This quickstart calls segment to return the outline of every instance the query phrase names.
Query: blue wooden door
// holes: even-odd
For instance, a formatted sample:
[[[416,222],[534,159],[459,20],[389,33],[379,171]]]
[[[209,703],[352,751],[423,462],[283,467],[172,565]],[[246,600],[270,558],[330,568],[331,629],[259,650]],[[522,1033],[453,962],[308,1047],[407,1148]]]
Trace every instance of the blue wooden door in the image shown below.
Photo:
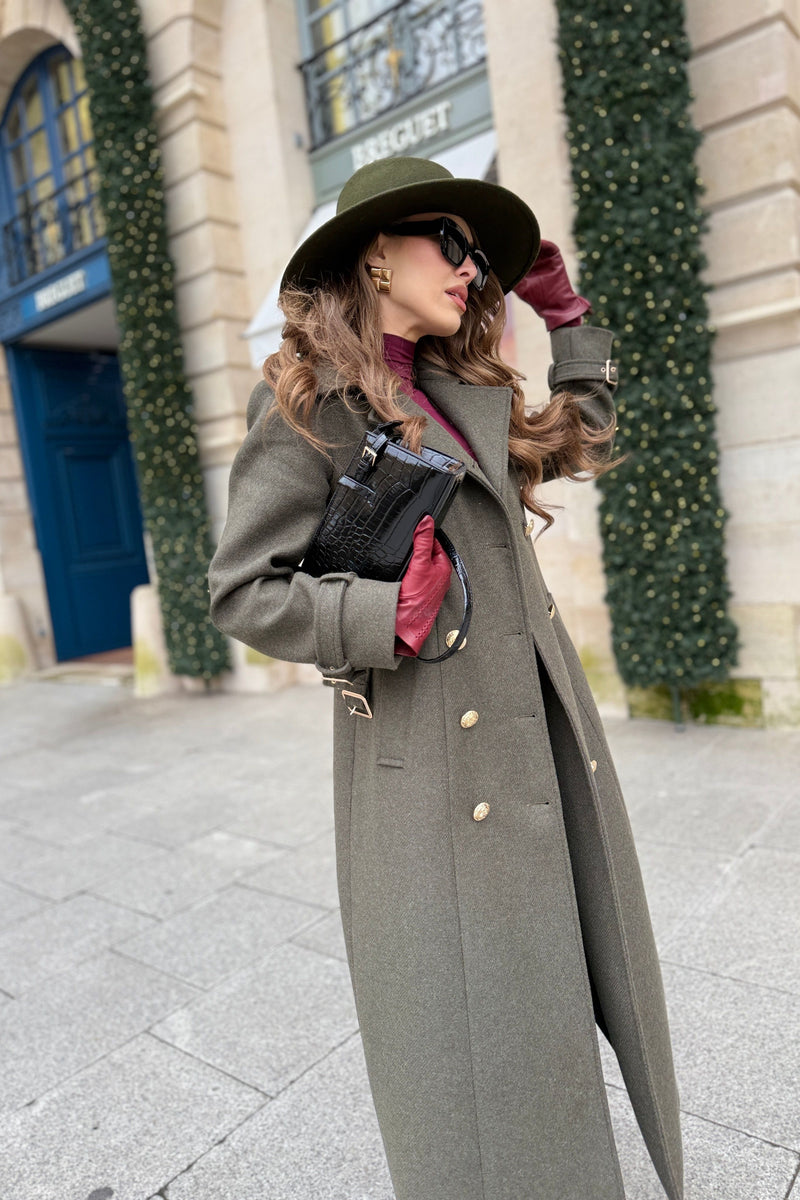
[[[142,521],[118,363],[115,354],[40,350],[16,346],[9,355],[36,530],[46,579],[57,657],[62,660],[131,645],[130,594],[134,587],[148,580],[142,533]]]

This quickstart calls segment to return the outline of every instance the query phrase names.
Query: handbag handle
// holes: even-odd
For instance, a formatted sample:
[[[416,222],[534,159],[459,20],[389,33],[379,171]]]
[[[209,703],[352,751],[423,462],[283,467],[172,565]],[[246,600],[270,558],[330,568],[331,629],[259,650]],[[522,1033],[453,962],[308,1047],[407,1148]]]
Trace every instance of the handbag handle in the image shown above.
[[[440,530],[436,530],[436,536],[445,551],[458,578],[462,588],[464,607],[464,612],[458,633],[450,646],[440,655],[433,657],[427,657],[417,656],[417,661],[426,663],[435,664],[445,661],[457,652],[467,634],[471,620],[473,603],[472,592],[465,564],[447,535]]]

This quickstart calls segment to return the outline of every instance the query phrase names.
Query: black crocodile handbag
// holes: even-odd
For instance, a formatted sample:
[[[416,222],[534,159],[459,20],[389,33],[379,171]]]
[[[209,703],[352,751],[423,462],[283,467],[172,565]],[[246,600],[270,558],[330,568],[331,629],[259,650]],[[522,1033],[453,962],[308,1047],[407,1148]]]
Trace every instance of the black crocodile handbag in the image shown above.
[[[300,567],[304,572],[317,577],[328,573],[352,572],[360,577],[393,582],[402,578],[412,555],[414,530],[424,515],[431,515],[437,526],[436,537],[448,555],[463,590],[464,614],[458,634],[446,651],[434,658],[417,657],[417,661],[433,663],[444,661],[458,650],[469,629],[473,601],[465,565],[447,536],[438,529],[466,472],[465,463],[422,445],[418,454],[401,445],[401,421],[382,423],[366,433],[346,472],[338,481]]]

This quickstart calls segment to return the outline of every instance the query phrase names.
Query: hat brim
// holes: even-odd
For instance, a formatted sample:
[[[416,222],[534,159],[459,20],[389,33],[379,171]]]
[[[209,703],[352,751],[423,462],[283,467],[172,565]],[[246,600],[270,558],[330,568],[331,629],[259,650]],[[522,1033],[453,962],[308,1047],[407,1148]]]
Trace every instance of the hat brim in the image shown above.
[[[535,260],[540,246],[540,233],[538,223],[532,211],[518,196],[499,185],[471,179],[454,178],[426,181],[387,190],[336,215],[311,234],[296,250],[286,268],[281,283],[281,290],[291,284],[307,289],[348,271],[368,239],[392,222],[423,212],[442,212],[460,216],[470,224],[504,292],[509,292],[525,275]]]

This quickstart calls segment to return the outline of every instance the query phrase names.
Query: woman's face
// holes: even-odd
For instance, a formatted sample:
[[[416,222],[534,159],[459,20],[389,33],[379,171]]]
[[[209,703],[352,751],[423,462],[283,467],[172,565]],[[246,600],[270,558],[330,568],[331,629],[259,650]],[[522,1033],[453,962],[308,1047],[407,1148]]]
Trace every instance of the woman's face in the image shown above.
[[[367,267],[391,268],[391,292],[378,292],[383,332],[415,341],[426,335],[442,337],[450,336],[458,330],[466,310],[467,290],[477,271],[469,256],[459,267],[454,267],[442,254],[438,237],[434,235],[402,236],[380,233],[367,259]],[[472,244],[473,236],[466,222],[456,215],[431,212],[404,218],[402,222],[427,221],[446,215],[457,223]]]

